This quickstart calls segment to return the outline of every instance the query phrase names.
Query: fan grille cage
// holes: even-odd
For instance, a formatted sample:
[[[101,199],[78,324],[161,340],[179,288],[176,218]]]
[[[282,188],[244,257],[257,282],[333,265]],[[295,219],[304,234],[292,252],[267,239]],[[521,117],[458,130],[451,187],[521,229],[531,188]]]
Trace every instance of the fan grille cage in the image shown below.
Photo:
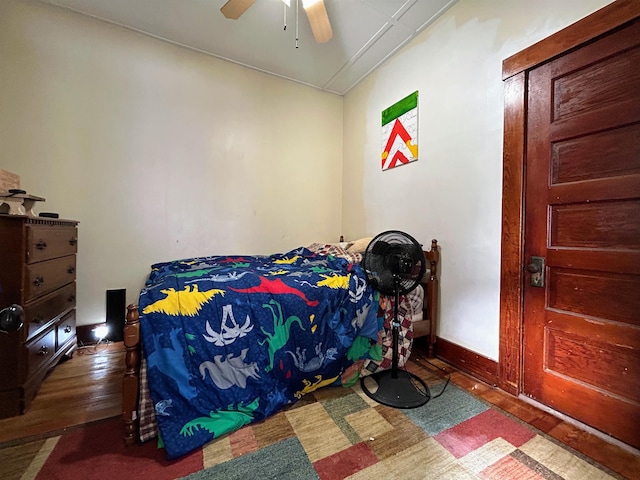
[[[410,234],[397,230],[390,230],[381,233],[374,237],[365,250],[363,257],[363,265],[369,281],[374,288],[384,294],[390,295],[396,293],[396,286],[399,294],[407,294],[417,287],[426,270],[426,261],[422,247]]]

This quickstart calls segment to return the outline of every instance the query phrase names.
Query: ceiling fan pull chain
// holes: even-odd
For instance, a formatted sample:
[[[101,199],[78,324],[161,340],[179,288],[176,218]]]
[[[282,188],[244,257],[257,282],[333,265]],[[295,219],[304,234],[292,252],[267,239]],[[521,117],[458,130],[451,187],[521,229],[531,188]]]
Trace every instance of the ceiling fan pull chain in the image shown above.
[[[299,41],[299,30],[298,26],[299,22],[298,17],[299,19],[299,0],[296,0],[296,48],[299,48],[298,39]]]
[[[287,27],[287,7],[286,3],[283,2],[283,15],[284,31],[286,31]]]

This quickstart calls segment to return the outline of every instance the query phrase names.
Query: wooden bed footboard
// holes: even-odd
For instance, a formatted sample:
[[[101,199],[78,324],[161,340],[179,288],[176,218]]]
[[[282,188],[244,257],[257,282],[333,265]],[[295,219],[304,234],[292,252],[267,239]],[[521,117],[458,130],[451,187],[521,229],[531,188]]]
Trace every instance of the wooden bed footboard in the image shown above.
[[[123,397],[122,414],[124,425],[124,437],[126,444],[130,445],[134,443],[137,436],[138,426],[137,412],[138,408],[139,384],[139,373],[141,356],[140,343],[140,326],[138,309],[137,305],[128,305],[124,330],[124,344],[126,349],[125,360],[125,368],[123,382]]]
[[[127,312],[124,330],[124,343],[126,351],[125,358],[125,368],[123,381],[122,414],[124,426],[124,439],[127,446],[137,442],[138,432],[139,375],[140,371],[141,352],[140,343],[140,326],[138,306],[131,304],[127,308]],[[423,320],[414,323],[414,337],[428,336],[428,355],[433,358],[436,339],[436,323],[437,319],[439,290],[438,285],[438,272],[439,252],[437,240],[433,238],[430,250],[424,252],[429,268],[428,276],[421,283],[424,289],[425,300],[423,310]]]
[[[428,274],[425,280],[421,284],[424,290],[423,316],[423,320],[414,322],[414,338],[428,336],[428,357],[435,357],[436,332],[439,294],[438,267],[440,256],[437,240],[433,239],[431,243],[431,249],[424,252],[428,268]]]

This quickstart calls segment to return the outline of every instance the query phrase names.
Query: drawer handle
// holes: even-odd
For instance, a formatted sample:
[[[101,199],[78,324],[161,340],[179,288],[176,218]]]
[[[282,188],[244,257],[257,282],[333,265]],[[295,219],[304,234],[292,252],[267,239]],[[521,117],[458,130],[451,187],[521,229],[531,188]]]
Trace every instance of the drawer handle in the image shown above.
[[[68,303],[71,303],[75,301],[75,296],[73,295],[69,295],[67,299]]]
[[[67,273],[70,274],[74,274],[75,272],[75,267],[71,266],[69,266],[67,270]]]
[[[47,346],[43,345],[40,349],[37,354],[39,356],[44,356],[48,355],[49,351]]]
[[[69,241],[69,243],[72,247],[73,246],[77,245],[78,239],[76,237],[72,237]]]
[[[35,277],[37,278],[33,281],[33,285],[37,287],[41,286],[44,282],[44,278],[42,277]]]
[[[38,313],[39,314],[35,315],[32,321],[32,323],[41,324],[44,319],[44,317],[42,314]]]
[[[47,245],[47,243],[43,240],[39,240],[35,245],[38,250],[42,250],[46,249]]]
[[[72,330],[72,328],[68,325],[66,325],[64,329],[65,334],[66,333],[70,333]]]

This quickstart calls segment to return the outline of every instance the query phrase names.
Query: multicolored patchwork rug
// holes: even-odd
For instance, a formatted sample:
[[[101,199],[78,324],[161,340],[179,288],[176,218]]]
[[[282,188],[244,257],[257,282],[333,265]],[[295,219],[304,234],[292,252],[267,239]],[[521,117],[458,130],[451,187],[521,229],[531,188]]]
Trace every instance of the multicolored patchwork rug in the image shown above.
[[[261,423],[250,425],[174,462],[167,462],[163,451],[156,448],[155,442],[125,448],[122,439],[121,419],[117,418],[67,432],[62,435],[0,450],[0,477],[21,479],[172,479],[185,477],[190,480],[211,479],[231,480],[334,479],[573,479],[580,480],[623,478],[562,445],[450,383],[443,395],[416,409],[402,410],[379,405],[364,394],[358,386],[351,389],[325,388],[308,395],[296,404]],[[437,394],[444,384],[432,386],[432,393]]]

